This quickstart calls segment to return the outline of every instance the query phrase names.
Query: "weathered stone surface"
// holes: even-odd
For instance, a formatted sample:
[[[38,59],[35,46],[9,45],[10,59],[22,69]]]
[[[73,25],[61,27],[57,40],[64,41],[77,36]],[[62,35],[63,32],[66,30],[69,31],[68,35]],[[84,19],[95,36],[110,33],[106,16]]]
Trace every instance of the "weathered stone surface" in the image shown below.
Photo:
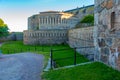
[[[116,49],[110,48],[111,53],[115,53],[116,51]]]
[[[94,49],[93,45],[94,47],[93,36],[93,27],[85,27],[87,28],[83,28],[73,29],[69,30],[68,36],[69,34],[68,38],[69,40],[69,44],[72,48],[76,47],[77,48],[77,52],[83,54],[81,55],[85,55],[89,60],[94,60],[95,47]],[[80,47],[84,47],[85,48],[80,48]]]
[[[109,9],[113,7],[113,0],[109,0],[107,4],[106,8]]]
[[[120,53],[120,45],[118,48],[118,52]]]
[[[109,48],[101,48],[101,54],[104,55],[109,55],[110,51],[109,53]]]
[[[98,39],[98,43],[100,47],[105,47],[106,45],[105,40],[103,39]]]
[[[120,46],[120,39],[119,38],[115,38],[113,41],[113,43],[112,47],[115,48],[119,46]]]
[[[98,35],[101,37],[105,37],[105,33],[103,32],[102,32]]]
[[[101,55],[101,59],[100,60],[105,63],[108,64],[108,58],[109,60],[108,56]]]
[[[113,68],[120,69],[119,63],[120,57],[118,57],[118,55],[120,52],[120,46],[119,48],[120,44],[120,12],[119,14],[120,8],[120,0],[95,0],[95,7],[96,11],[95,16],[95,22],[94,33],[95,31],[94,35],[97,34],[99,34],[94,37],[94,38],[96,49],[98,49],[99,53],[100,54],[96,54],[102,57],[95,56],[95,57],[96,60],[106,63],[107,65],[109,61],[109,65],[113,67]],[[101,8],[103,9],[99,10],[101,6]],[[115,65],[118,64],[118,66]]]
[[[120,53],[117,61],[117,67],[120,71]]]
[[[108,46],[112,46],[112,41],[113,43],[112,38],[108,38],[110,37],[106,38],[106,41],[105,41],[107,45]]]
[[[63,29],[59,30],[60,29],[56,30],[45,30],[31,31],[30,30],[24,31],[24,44],[28,44],[32,45],[39,44],[49,44],[49,45],[53,44],[57,44],[66,43],[66,42],[68,39],[67,30],[61,30]]]

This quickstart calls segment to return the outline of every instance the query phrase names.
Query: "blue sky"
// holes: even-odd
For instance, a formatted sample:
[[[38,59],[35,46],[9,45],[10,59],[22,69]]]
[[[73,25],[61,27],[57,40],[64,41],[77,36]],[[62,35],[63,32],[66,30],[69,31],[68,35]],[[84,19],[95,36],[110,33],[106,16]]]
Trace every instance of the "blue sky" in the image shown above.
[[[94,0],[0,0],[0,18],[2,18],[8,26],[10,29],[10,31],[20,31],[27,30],[27,19],[30,15],[31,16],[35,14],[38,14],[39,12],[53,10],[58,11],[62,11],[72,9],[79,7],[82,7],[83,5],[85,6],[89,5],[94,4]]]

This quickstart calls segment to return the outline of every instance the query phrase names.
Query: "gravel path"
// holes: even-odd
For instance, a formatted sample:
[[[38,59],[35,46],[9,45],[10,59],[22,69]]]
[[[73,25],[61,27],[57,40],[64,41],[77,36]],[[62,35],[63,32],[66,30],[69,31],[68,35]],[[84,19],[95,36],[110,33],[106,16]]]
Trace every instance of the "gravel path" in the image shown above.
[[[0,80],[41,80],[40,75],[41,71],[42,73],[43,67],[43,61],[44,57],[42,55],[30,53],[22,53],[18,54],[4,55],[1,57],[0,58]]]

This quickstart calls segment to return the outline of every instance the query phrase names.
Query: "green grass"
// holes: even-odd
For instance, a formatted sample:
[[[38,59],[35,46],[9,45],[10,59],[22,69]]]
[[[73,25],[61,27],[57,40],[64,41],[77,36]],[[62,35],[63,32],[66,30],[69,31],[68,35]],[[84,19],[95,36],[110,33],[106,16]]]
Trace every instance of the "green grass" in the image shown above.
[[[67,50],[55,51],[53,51],[53,57],[55,61],[56,59],[57,67],[67,66],[68,65],[73,65],[74,63],[74,50],[72,49]],[[77,53],[77,55],[76,62],[79,63],[88,62],[88,59],[87,59],[83,56]]]
[[[108,67],[105,65],[101,63],[95,62],[95,63],[79,66],[73,68],[57,70],[55,71],[52,70],[48,72],[44,72],[42,76],[43,80],[120,80],[120,72],[117,71],[112,69],[113,68]],[[44,45],[44,51],[42,51],[42,46],[36,46],[36,50],[35,51],[35,46],[28,45],[24,45],[21,41],[9,41],[11,42],[7,42],[0,48],[4,54],[8,54],[8,50],[9,52],[9,54],[17,53],[21,52],[33,52],[39,54],[43,54],[45,57],[45,62],[43,63],[47,64],[47,61],[50,55],[50,51],[51,47],[52,46]],[[74,55],[74,50],[72,49],[68,49],[70,50],[63,50],[56,52],[58,51],[53,51],[53,57],[55,60],[59,58],[60,59],[60,58],[73,57]],[[73,58],[68,58],[68,59],[58,60],[56,61],[57,65],[57,67],[59,67],[73,64],[74,62]],[[57,49],[71,48],[67,45],[54,45],[53,44],[52,49],[56,50]],[[78,54],[76,55],[80,57],[77,57],[77,63],[87,62],[88,60],[81,55]],[[22,48],[22,51],[21,50]]]
[[[3,44],[1,48],[0,48],[4,54],[8,54],[11,53],[9,54],[22,52],[30,51],[39,51],[46,52],[50,52],[51,46],[47,45],[42,46],[38,45],[37,46],[33,45],[24,45],[22,41],[8,41],[10,42],[5,42],[7,43]],[[53,45],[53,47],[52,45],[53,49],[59,49],[69,47],[68,45],[63,45],[65,46],[59,45]],[[45,51],[42,51],[42,47],[43,49]],[[36,50],[35,49],[36,47]]]
[[[88,64],[80,66],[79,66],[72,68],[57,70],[52,71],[54,70],[52,70],[48,72],[44,72],[42,76],[43,80],[120,80],[120,72],[117,71],[112,69],[112,68],[109,67],[101,63],[97,62],[89,64]]]
[[[57,68],[58,67],[60,67],[69,65],[73,65],[74,63],[74,50],[72,49],[67,45],[51,45],[53,46],[46,45],[42,46],[38,45],[37,46],[33,45],[35,46],[31,45],[24,45],[22,41],[9,41],[2,45],[2,47],[0,48],[4,54],[13,54],[23,52],[32,52],[40,54],[43,54],[45,57],[45,64],[47,64],[48,59],[50,56],[50,49],[52,48],[53,50],[66,49],[70,49],[68,50],[54,51],[53,52],[53,59],[55,60],[56,60]],[[83,56],[77,53],[78,54],[76,55],[80,57],[77,57],[77,63],[89,62],[88,61],[88,59],[87,59]],[[65,58],[67,57],[71,57],[73,58],[63,59],[61,58]],[[55,59],[60,59],[62,60],[57,60]]]

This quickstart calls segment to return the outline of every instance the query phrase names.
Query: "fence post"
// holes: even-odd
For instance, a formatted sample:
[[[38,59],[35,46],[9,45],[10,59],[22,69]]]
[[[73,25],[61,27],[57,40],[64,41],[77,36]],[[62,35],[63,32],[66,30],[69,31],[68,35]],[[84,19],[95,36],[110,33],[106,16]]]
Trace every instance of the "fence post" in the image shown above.
[[[10,53],[8,49],[8,55]]]
[[[50,64],[51,62],[51,70],[52,68],[52,63],[53,65],[52,59],[53,61],[52,49],[50,51],[50,56],[51,60]]]
[[[74,65],[76,65],[76,48],[74,48]]]
[[[30,48],[27,49],[30,51]]]
[[[15,51],[14,49],[14,53],[17,53]]]
[[[42,51],[44,51],[44,47],[42,43]]]
[[[35,52],[36,50],[36,45],[35,47]]]
[[[22,49],[21,47],[21,51],[22,53]]]

